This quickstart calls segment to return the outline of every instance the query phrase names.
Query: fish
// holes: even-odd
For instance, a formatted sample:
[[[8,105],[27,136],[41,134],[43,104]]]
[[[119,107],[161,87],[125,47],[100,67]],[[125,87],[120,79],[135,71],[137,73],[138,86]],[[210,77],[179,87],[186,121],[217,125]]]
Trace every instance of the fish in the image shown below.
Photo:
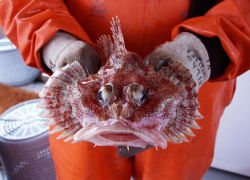
[[[74,143],[83,141],[90,142],[97,146],[106,146],[145,147],[149,145],[166,149],[168,142],[175,143],[189,142],[189,137],[195,136],[192,130],[201,128],[195,121],[203,118],[199,110],[199,103],[197,99],[197,94],[196,85],[189,70],[179,62],[164,58],[159,61],[155,61],[149,62],[141,57],[135,52],[127,50],[125,44],[120,22],[118,17],[111,19],[111,26],[112,38],[108,35],[103,35],[98,39],[97,44],[100,54],[106,62],[99,70],[96,74],[91,74],[76,61],[54,72],[45,85],[39,95],[41,99],[39,107],[43,109],[42,116],[48,118],[47,124],[56,127],[50,132],[55,133],[62,132],[57,138]]]

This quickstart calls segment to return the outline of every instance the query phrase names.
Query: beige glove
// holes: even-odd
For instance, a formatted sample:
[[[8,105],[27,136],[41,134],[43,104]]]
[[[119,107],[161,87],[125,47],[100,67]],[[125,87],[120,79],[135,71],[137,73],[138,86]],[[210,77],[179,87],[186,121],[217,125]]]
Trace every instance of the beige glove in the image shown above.
[[[95,49],[86,43],[77,39],[69,34],[64,32],[57,32],[53,39],[48,42],[44,47],[42,51],[42,54],[45,65],[50,68],[53,72],[58,69],[62,67],[75,61],[78,61],[90,74],[95,73],[99,70],[100,64],[100,59]]]
[[[172,42],[167,42],[161,45],[154,50],[151,54],[146,57],[146,63],[153,64],[157,72],[161,67],[165,65],[165,61],[171,60],[172,61],[177,61],[183,64],[189,71],[192,75],[193,78],[196,83],[196,90],[198,91],[202,84],[208,80],[211,72],[210,63],[209,57],[206,49],[202,42],[196,36],[191,33],[183,32],[178,35]]]

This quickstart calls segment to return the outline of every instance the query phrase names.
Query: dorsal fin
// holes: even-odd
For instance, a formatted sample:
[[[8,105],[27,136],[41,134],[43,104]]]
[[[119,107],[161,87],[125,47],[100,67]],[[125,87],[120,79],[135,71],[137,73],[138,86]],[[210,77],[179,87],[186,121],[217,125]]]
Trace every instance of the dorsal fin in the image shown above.
[[[123,34],[122,34],[120,22],[118,17],[117,16],[114,18],[112,18],[111,23],[111,27],[113,42],[111,38],[111,37],[106,35],[102,35],[97,42],[98,45],[105,59],[108,59],[112,53],[117,52],[123,53],[127,52],[125,45]]]
[[[114,42],[116,50],[118,50],[120,52],[126,52],[125,44],[123,34],[122,34],[120,22],[118,17],[117,16],[114,18],[112,18],[111,25],[111,29]]]

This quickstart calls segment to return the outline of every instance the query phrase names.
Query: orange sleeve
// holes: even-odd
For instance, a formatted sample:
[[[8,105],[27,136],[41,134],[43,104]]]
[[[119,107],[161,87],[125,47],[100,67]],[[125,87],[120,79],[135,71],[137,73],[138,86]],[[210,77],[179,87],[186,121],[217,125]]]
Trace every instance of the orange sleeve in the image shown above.
[[[173,39],[179,32],[184,31],[190,31],[209,38],[218,37],[221,43],[223,48],[227,54],[230,60],[230,62],[223,74],[214,80],[226,80],[235,78],[239,75],[245,72],[250,69],[250,5],[250,0],[225,0],[215,6],[211,9],[203,16],[193,18],[186,20],[180,24],[175,27],[172,32]]]
[[[46,42],[48,42],[54,35],[57,31],[61,30],[69,33],[76,37],[89,43],[91,43],[85,31],[81,27],[70,13],[65,5],[63,0],[52,0],[48,1],[34,0],[0,0],[0,26],[4,32],[12,42],[16,45],[23,57],[23,58],[28,65],[38,68],[44,72],[49,72],[41,64],[40,54],[40,50]]]

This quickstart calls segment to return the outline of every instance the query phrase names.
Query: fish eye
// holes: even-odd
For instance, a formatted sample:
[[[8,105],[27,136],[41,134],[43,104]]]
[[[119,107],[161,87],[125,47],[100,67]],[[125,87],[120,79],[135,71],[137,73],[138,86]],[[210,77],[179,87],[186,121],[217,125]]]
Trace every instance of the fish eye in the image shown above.
[[[97,93],[97,95],[96,95],[99,102],[104,106],[108,104],[112,96],[113,92],[113,85],[110,83],[106,83],[108,84],[103,85],[99,90]]]
[[[137,83],[132,83],[130,87],[131,94],[134,101],[139,105],[141,105],[147,100],[148,96],[148,91],[144,89],[143,85],[141,85]]]

